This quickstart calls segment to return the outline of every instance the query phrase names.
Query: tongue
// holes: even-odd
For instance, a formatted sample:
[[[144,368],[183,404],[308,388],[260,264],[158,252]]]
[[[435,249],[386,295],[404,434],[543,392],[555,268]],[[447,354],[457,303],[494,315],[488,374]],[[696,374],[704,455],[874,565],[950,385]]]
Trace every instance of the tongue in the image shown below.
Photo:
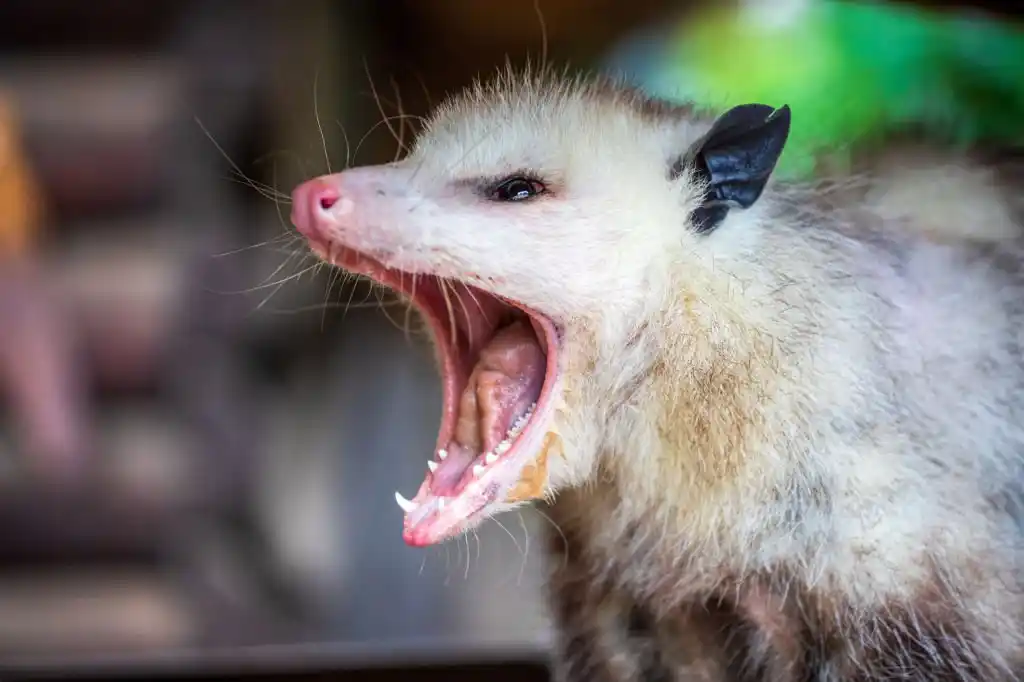
[[[524,321],[519,320],[500,330],[482,351],[460,400],[459,415],[453,439],[446,447],[448,455],[434,472],[432,488],[435,493],[449,492],[454,489],[476,457],[483,453],[495,452],[495,448],[505,439],[515,420],[526,412],[540,395],[545,373],[545,356],[530,325]]]

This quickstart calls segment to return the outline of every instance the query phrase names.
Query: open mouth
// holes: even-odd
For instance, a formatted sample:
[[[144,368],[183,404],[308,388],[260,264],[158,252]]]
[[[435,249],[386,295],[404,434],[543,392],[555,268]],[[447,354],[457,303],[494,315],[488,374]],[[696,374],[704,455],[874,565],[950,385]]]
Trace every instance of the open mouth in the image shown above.
[[[434,455],[428,462],[426,477],[412,501],[395,492],[396,500],[405,513],[403,539],[414,547],[434,544],[463,532],[494,503],[509,502],[525,468],[535,457],[544,435],[542,425],[548,420],[557,367],[558,330],[551,320],[519,304],[470,285],[425,274],[414,275],[384,266],[380,261],[360,252],[335,245],[328,248],[311,241],[314,252],[331,263],[353,273],[363,275],[409,299],[429,325],[439,353],[443,387],[443,411]],[[533,495],[524,493],[517,497],[526,500]]]

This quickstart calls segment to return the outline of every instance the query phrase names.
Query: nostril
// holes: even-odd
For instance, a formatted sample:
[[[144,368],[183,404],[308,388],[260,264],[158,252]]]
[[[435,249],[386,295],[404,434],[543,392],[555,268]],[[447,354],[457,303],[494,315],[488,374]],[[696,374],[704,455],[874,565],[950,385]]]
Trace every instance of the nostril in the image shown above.
[[[329,190],[324,190],[319,197],[319,205],[322,210],[329,210],[335,205],[339,198],[338,194]]]

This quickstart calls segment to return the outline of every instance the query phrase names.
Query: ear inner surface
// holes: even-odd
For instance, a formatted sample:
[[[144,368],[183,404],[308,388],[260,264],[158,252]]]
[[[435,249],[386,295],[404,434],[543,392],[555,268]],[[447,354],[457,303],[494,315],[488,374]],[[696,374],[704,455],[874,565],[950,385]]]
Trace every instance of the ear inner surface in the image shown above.
[[[777,110],[763,104],[748,104],[735,107],[723,114],[699,143],[692,156],[696,178],[706,186],[704,201],[692,216],[693,228],[700,233],[710,232],[723,220],[731,208],[747,209],[759,199],[783,151],[789,134],[791,118],[789,106],[784,106]]]

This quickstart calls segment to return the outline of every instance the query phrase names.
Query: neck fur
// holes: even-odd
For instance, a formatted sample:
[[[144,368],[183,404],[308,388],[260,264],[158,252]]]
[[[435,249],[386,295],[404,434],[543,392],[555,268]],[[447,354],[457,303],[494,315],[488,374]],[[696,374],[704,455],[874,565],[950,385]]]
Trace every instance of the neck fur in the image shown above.
[[[616,388],[606,393],[614,397],[607,406],[605,442],[599,466],[613,477],[621,495],[641,510],[677,506],[679,511],[703,507],[702,500],[735,492],[765,473],[750,452],[751,444],[765,441],[762,434],[767,427],[765,406],[781,381],[780,354],[785,352],[786,316],[769,293],[778,284],[773,274],[748,256],[757,250],[740,247],[732,252],[716,254],[713,262],[678,261],[667,266],[663,293],[635,328],[604,351],[605,379]],[[739,241],[756,242],[761,222],[753,215],[721,227],[735,230]]]

